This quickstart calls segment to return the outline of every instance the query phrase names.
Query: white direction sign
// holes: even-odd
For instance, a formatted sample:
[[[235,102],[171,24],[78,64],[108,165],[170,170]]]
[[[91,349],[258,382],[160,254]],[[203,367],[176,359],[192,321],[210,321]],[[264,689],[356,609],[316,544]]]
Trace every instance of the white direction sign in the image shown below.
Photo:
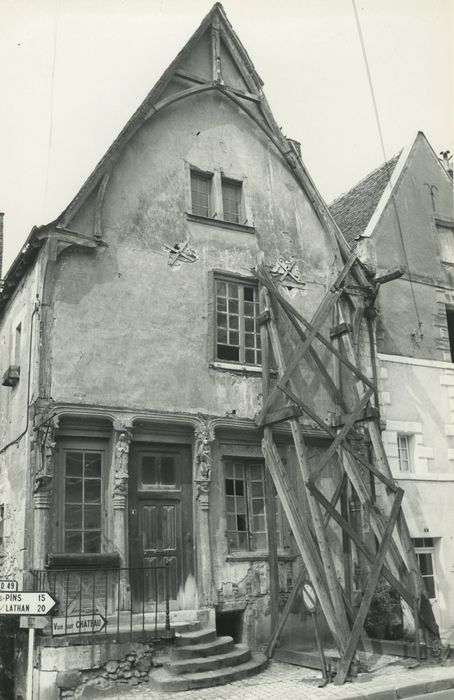
[[[48,592],[17,592],[0,593],[0,615],[47,615],[57,603]]]
[[[99,612],[92,615],[71,616],[65,617],[52,617],[52,632],[54,636],[69,634],[74,634],[93,633],[101,631],[105,625],[105,619]]]
[[[18,582],[15,580],[0,580],[0,592],[9,591],[17,591],[18,589]]]

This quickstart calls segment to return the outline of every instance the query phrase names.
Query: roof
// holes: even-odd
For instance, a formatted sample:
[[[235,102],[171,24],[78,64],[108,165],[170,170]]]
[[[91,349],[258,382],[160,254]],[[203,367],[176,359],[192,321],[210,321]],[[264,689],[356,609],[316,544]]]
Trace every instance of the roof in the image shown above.
[[[351,189],[333,201],[329,208],[332,215],[351,247],[355,246],[355,242],[365,231],[374,213],[395,169],[402,151],[401,151],[365,177]]]

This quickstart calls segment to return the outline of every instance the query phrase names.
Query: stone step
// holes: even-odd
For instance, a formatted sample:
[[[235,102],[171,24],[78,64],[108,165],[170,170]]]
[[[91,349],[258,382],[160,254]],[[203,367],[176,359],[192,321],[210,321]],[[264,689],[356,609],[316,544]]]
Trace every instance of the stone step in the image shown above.
[[[216,638],[216,629],[201,629],[193,631],[186,632],[176,635],[175,640],[177,646],[184,646],[205,643],[214,641]]]
[[[169,661],[163,665],[172,675],[177,675],[187,673],[194,673],[234,666],[247,662],[250,658],[251,654],[249,646],[237,644],[232,651],[226,653],[213,656],[195,658]]]
[[[262,653],[253,653],[251,658],[247,661],[239,665],[212,670],[204,671],[177,676],[173,675],[165,668],[158,669],[150,674],[150,683],[159,690],[170,692],[183,691],[192,689],[209,687],[221,685],[242,679],[252,675],[264,669],[267,664],[267,659]]]
[[[233,639],[229,636],[225,636],[223,637],[218,637],[213,641],[197,644],[192,644],[184,646],[177,646],[172,649],[172,658],[177,659],[193,659],[201,657],[214,656],[232,651],[233,647]]]

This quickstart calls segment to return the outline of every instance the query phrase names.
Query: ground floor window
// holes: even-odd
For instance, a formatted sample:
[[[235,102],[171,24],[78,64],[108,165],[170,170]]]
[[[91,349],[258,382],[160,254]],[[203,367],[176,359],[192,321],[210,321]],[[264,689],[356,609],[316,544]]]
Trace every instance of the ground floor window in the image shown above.
[[[102,512],[102,464],[103,454],[99,451],[76,449],[64,450],[64,496],[63,501],[64,551],[70,553],[97,553],[101,552]]]
[[[224,468],[227,528],[226,532],[229,551],[256,551],[268,549],[268,543],[266,509],[266,492],[265,465],[260,461],[234,460],[226,460]],[[273,488],[273,495],[276,506],[276,527],[278,547],[282,547],[282,516],[276,493]]]
[[[436,598],[436,585],[434,561],[434,542],[433,538],[414,538],[413,542],[420,569],[428,596],[432,599]]]

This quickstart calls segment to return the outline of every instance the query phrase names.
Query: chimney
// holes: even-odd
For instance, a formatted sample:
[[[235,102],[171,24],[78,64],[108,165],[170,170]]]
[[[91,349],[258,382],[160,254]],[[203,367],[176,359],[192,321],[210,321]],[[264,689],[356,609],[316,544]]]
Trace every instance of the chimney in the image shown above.
[[[442,163],[444,168],[450,177],[453,179],[453,175],[452,156],[449,150],[445,151],[440,152],[441,158]]]
[[[0,281],[2,278],[2,269],[3,249],[3,223],[4,213],[0,212]]]

